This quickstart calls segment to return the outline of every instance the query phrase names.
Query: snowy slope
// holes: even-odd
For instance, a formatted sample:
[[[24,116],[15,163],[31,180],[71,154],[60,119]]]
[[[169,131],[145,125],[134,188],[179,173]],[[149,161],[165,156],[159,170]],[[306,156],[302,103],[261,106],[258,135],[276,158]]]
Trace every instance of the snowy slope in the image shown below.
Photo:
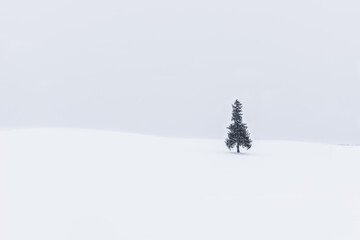
[[[241,155],[228,152],[221,140],[176,139],[101,131],[66,129],[32,129],[32,130],[0,131],[0,181],[0,239],[10,240],[38,240],[149,239],[164,240],[183,239],[244,239],[305,240],[360,239],[360,147],[277,141],[255,141],[253,149]]]

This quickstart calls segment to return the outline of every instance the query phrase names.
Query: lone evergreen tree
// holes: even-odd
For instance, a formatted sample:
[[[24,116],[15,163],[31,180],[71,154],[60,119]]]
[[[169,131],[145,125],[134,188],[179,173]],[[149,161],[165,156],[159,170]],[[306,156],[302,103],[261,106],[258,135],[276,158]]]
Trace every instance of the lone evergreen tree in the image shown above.
[[[233,110],[232,111],[232,118],[231,120],[233,121],[227,129],[229,130],[228,134],[228,138],[225,141],[226,145],[229,149],[230,151],[236,144],[237,152],[240,152],[240,146],[245,148],[250,149],[252,145],[252,140],[250,139],[250,135],[247,129],[247,125],[246,124],[242,122],[242,104],[236,99],[235,103],[232,106]]]

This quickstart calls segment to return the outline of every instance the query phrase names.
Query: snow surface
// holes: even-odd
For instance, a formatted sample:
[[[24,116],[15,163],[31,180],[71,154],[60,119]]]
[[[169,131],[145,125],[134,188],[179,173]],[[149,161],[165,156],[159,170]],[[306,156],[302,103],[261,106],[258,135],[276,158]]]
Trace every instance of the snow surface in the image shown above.
[[[69,129],[29,129],[31,130],[0,131],[0,227],[0,239],[10,240],[37,240],[150,239],[163,240],[182,239],[204,239],[209,240],[246,239],[303,240],[360,239],[360,147],[279,141],[255,141],[251,150],[243,154],[229,153],[222,140],[186,139],[176,139],[101,131]]]

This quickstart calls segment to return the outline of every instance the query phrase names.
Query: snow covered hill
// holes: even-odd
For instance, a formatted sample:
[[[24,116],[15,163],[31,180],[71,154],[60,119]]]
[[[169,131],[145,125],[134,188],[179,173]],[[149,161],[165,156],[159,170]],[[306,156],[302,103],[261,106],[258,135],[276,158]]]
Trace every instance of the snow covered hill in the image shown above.
[[[252,150],[242,154],[230,153],[221,140],[186,139],[176,139],[101,131],[69,129],[33,129],[25,130],[0,131],[0,239],[9,240],[98,240],[132,239],[181,240],[228,240],[232,239],[255,240],[275,239],[280,240],[360,239],[360,147],[279,141],[254,141]]]

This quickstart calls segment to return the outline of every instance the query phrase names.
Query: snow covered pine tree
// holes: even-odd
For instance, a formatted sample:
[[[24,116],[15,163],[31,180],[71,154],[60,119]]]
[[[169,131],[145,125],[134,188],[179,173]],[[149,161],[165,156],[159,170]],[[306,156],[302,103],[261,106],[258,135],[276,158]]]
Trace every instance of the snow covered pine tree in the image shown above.
[[[232,114],[232,118],[231,120],[233,121],[227,129],[229,130],[228,134],[228,138],[225,141],[226,145],[229,149],[230,151],[236,144],[237,152],[240,152],[240,146],[245,148],[250,149],[252,145],[252,140],[250,139],[250,135],[247,129],[247,125],[246,124],[242,122],[242,104],[236,99],[235,103],[232,106],[233,109]]]

